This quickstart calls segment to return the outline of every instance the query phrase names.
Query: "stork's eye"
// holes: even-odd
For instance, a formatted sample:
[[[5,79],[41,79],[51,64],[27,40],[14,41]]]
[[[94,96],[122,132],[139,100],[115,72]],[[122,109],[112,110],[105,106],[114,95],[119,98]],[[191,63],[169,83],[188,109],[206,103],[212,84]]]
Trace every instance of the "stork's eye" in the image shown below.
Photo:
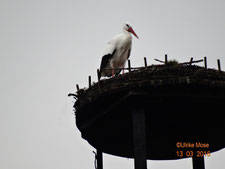
[[[126,24],[127,27],[130,27],[129,24]]]

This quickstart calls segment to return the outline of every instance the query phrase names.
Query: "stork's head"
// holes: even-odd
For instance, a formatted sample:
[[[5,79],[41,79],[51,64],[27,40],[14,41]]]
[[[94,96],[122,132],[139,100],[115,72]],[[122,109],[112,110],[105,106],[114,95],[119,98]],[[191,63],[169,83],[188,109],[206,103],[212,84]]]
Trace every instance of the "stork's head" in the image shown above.
[[[139,39],[139,38],[134,31],[130,24],[126,23],[125,23],[123,27],[123,29],[131,33],[137,38]]]

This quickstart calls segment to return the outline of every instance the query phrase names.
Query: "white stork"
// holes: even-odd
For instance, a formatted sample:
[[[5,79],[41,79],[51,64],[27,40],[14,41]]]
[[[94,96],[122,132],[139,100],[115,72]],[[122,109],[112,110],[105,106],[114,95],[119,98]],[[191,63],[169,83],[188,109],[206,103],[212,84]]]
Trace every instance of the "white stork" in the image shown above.
[[[123,33],[117,35],[109,42],[108,43],[103,56],[102,59],[100,69],[100,76],[105,76],[109,77],[111,76],[118,75],[120,72],[125,66],[125,64],[128,59],[130,55],[132,44],[132,38],[131,33],[138,38],[138,37],[130,25],[126,23],[126,24],[123,25]]]

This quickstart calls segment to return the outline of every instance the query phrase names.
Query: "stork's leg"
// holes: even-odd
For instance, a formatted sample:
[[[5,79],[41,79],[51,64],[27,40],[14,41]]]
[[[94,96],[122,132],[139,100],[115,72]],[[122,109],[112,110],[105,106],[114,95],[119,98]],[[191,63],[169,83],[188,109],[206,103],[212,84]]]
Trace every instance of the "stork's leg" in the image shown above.
[[[123,67],[122,73],[124,76],[124,69]]]
[[[115,75],[114,65],[112,63],[112,77],[116,76]]]
[[[112,77],[116,76],[115,75],[115,72],[113,68],[112,70]]]

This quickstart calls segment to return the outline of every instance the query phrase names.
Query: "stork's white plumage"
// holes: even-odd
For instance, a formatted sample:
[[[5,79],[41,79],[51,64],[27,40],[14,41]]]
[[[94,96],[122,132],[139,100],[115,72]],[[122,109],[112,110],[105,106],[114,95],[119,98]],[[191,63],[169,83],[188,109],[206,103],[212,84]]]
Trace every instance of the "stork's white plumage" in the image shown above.
[[[132,44],[132,38],[131,33],[138,38],[138,37],[132,28],[129,24],[124,24],[123,27],[123,33],[117,35],[109,42],[108,43],[103,56],[102,59],[100,69],[100,76],[106,76],[110,77],[111,76],[118,75],[120,72],[125,66],[125,64],[128,59],[130,55]],[[108,70],[108,69],[112,69],[113,70]]]

